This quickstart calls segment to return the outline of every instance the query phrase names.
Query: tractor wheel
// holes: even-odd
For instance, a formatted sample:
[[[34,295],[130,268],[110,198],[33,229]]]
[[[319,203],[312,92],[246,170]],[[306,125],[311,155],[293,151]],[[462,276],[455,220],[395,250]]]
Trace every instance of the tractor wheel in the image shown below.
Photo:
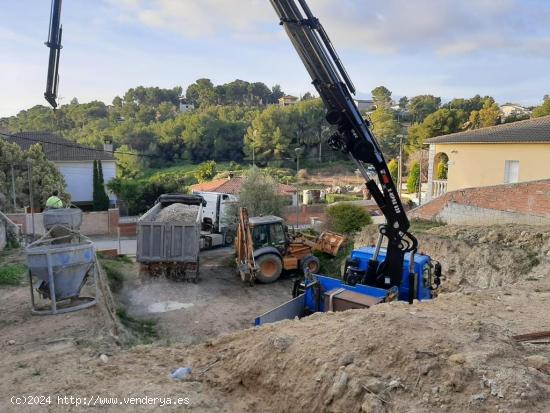
[[[266,254],[262,255],[255,260],[256,264],[259,269],[256,277],[260,282],[265,283],[271,283],[277,280],[280,276],[282,272],[282,262],[280,257],[274,254]]]
[[[304,257],[304,258],[301,263],[301,268],[305,273],[306,269],[311,273],[318,273],[320,269],[320,260],[316,257],[312,255],[311,255]]]
[[[226,246],[230,246],[234,244],[235,239],[235,235],[233,231],[229,231],[225,233],[224,238],[224,242]]]

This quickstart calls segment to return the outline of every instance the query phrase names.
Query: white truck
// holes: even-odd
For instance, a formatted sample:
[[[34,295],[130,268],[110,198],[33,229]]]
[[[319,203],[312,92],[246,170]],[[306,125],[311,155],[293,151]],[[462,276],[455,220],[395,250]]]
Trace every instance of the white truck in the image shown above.
[[[200,245],[200,249],[206,249],[233,244],[235,237],[235,223],[232,222],[230,209],[232,204],[235,204],[239,198],[235,195],[216,192],[209,192],[197,191],[192,194],[201,196],[206,202],[206,206],[202,206],[202,219]]]

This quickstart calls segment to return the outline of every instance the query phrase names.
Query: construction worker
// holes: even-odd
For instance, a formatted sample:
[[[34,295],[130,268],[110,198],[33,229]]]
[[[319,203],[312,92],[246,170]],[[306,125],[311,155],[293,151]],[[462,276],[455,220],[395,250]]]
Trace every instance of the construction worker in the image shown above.
[[[58,197],[58,192],[59,191],[55,190],[52,192],[52,196],[49,197],[46,202],[46,208],[55,209],[59,208],[63,208],[63,204],[62,200]]]

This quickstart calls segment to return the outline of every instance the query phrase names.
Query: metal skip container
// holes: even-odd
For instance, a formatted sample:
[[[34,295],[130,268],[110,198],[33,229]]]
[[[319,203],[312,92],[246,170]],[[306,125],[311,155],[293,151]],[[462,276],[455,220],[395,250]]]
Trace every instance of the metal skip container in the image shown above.
[[[27,263],[31,285],[32,310],[33,314],[55,314],[73,311],[92,306],[96,303],[96,297],[84,297],[78,296],[90,273],[93,277],[97,298],[97,270],[95,250],[93,243],[87,239],[77,243],[67,244],[51,244],[46,240],[40,240],[26,247]],[[35,307],[32,278],[37,278],[40,284],[38,288],[39,293],[45,298],[49,298],[51,302],[51,309],[39,309]],[[71,304],[58,308],[57,302],[71,299]]]
[[[82,221],[82,210],[75,208],[59,208],[57,209],[45,209],[42,214],[44,227],[46,231],[51,231],[50,233],[53,238],[68,237],[73,233],[70,231],[79,231]]]

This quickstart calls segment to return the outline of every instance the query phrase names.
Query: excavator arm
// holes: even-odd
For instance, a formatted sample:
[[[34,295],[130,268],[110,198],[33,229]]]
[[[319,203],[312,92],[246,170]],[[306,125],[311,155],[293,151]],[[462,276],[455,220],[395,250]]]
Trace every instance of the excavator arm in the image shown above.
[[[355,88],[323,27],[311,11],[305,0],[270,0],[280,19],[280,23],[284,28],[311,77],[314,85],[325,105],[327,110],[326,118],[329,123],[336,126],[337,131],[328,141],[332,149],[340,150],[348,155],[357,166],[366,181],[366,186],[386,218],[386,224],[380,226],[380,234],[377,251],[379,251],[383,238],[387,238],[387,253],[383,262],[378,264],[376,255],[369,264],[366,282],[387,287],[401,285],[404,259],[404,254],[408,252],[415,253],[417,248],[417,239],[408,232],[410,225],[382,152],[366,121],[361,115],[352,98]],[[367,171],[365,164],[370,164],[375,168],[380,183],[380,187]]]

